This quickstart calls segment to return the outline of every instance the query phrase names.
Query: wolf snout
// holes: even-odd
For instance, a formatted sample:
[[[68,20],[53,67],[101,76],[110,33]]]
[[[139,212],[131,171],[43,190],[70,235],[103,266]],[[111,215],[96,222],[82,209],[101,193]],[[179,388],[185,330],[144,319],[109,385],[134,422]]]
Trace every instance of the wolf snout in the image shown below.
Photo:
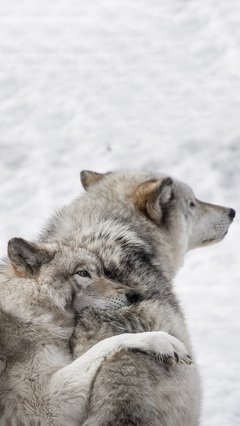
[[[141,300],[141,296],[140,292],[139,292],[135,290],[132,289],[126,292],[126,297],[128,301],[130,304],[134,304]]]
[[[230,208],[229,210],[229,214],[228,214],[231,220],[233,220],[236,214],[236,211],[234,209]]]

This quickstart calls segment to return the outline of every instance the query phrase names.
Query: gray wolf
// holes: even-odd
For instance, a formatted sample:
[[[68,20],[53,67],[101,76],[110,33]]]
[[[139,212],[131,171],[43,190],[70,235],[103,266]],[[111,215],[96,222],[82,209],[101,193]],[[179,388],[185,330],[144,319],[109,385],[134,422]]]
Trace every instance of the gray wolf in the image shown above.
[[[211,244],[223,240],[236,213],[233,209],[206,203],[197,199],[191,189],[185,184],[168,176],[141,172],[119,172],[102,174],[84,170],[81,174],[82,183],[87,192],[57,213],[50,221],[41,237],[42,242],[59,242],[69,245],[83,246],[97,254],[103,263],[106,277],[141,290],[144,301],[131,308],[135,312],[126,329],[133,330],[133,320],[135,331],[141,331],[147,329],[162,330],[179,339],[185,346],[190,356],[194,358],[182,309],[174,292],[172,282],[176,273],[183,262],[186,252],[194,248]],[[152,358],[139,353],[120,353],[102,363],[91,390],[88,417],[83,425],[116,426],[120,425],[157,426],[196,426],[199,422],[201,394],[198,371],[195,362],[191,365],[178,364],[169,370],[164,366],[159,367]]]
[[[99,295],[100,308],[103,304],[103,297],[109,298],[109,306],[114,306],[114,299],[117,299],[117,306],[129,305],[137,297],[137,292],[126,287],[103,280],[101,264],[94,254],[79,247],[65,247],[58,244],[47,244],[31,243],[19,238],[13,238],[8,245],[8,259],[1,265],[0,274],[0,426],[72,426],[79,425],[84,417],[92,382],[102,362],[119,351],[130,350],[145,351],[160,357],[163,355],[173,357],[175,351],[181,359],[186,357],[186,349],[183,344],[173,337],[164,332],[124,334],[110,337],[98,343],[73,362],[69,344],[72,334],[75,320],[73,306],[73,298],[78,303],[76,292],[90,300]],[[91,283],[92,290],[82,287],[85,280],[84,269],[96,274]]]
[[[78,358],[96,343],[111,336],[123,333],[136,333],[136,329],[140,328],[137,322],[138,317],[136,309],[129,309],[137,304],[141,299],[141,293],[125,285],[106,279],[103,275],[103,270],[99,267],[101,263],[91,263],[91,265],[85,261],[78,269],[73,286],[74,291],[73,302],[74,309],[77,314],[75,321],[74,331],[70,342],[74,358]],[[178,349],[184,345],[175,346],[176,340],[172,336],[168,337],[175,347],[175,352],[170,350],[166,352],[165,350],[158,354],[154,354],[154,358],[164,364],[172,367],[177,362],[191,364],[191,359],[186,350],[181,351]],[[153,325],[154,314],[150,320],[151,313],[146,312],[146,319],[141,314],[142,324],[141,331],[145,328],[154,328]],[[141,311],[150,306],[145,303],[140,306]],[[167,319],[167,311],[165,308],[164,315]],[[151,312],[153,307],[151,302]],[[166,342],[167,347],[169,342]]]

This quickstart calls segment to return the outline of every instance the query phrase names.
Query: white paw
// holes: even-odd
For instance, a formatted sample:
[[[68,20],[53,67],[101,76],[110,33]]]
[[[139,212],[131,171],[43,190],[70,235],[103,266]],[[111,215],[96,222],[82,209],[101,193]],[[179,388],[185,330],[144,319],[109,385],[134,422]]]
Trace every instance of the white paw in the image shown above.
[[[173,366],[177,363],[190,364],[192,363],[191,357],[189,356],[185,345],[173,336],[165,332],[160,331],[158,332],[149,332],[134,334],[136,335],[131,334],[131,339],[127,339],[124,343],[124,347],[126,348],[138,350],[148,353],[151,353],[154,357],[162,362],[167,364]]]

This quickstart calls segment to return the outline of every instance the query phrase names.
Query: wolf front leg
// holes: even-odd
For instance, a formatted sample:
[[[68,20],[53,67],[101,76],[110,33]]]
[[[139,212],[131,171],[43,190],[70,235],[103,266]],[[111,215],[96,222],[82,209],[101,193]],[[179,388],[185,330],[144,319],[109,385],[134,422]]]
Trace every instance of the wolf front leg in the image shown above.
[[[117,351],[131,349],[154,353],[158,356],[170,355],[174,357],[176,350],[179,358],[185,358],[187,355],[186,350],[183,344],[173,337],[164,332],[143,332],[145,333],[125,334],[110,337],[96,344],[83,355],[70,364],[56,372],[51,379],[49,387],[49,410],[54,424],[61,426],[65,425],[72,426],[79,425],[84,419],[86,412],[86,407],[92,382],[101,364],[106,357]]]
[[[145,350],[140,353],[135,350],[133,354],[128,351],[122,351],[106,358],[94,379],[88,404],[88,409],[86,419],[82,426],[125,426],[129,425],[142,426],[164,426],[169,425],[193,426],[197,424],[190,421],[185,421],[189,415],[187,408],[189,397],[181,394],[185,387],[194,389],[191,385],[192,368],[187,365],[192,363],[185,347],[179,340],[165,332],[141,333],[144,340],[144,333],[148,339],[147,334],[154,336],[145,346]],[[156,357],[157,361],[145,354],[149,352]],[[181,413],[183,420],[178,422],[178,414]],[[174,400],[177,394],[178,400]]]

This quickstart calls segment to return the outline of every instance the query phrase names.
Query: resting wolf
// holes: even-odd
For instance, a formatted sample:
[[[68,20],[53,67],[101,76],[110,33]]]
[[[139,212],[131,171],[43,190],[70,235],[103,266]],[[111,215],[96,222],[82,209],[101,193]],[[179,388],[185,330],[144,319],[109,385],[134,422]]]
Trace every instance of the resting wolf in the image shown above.
[[[81,176],[83,185],[88,192],[61,210],[53,217],[42,236],[42,241],[60,241],[69,245],[82,245],[97,253],[103,261],[105,274],[110,278],[141,290],[144,300],[148,303],[154,302],[149,321],[152,319],[153,328],[165,331],[178,338],[186,345],[189,354],[193,357],[183,313],[173,289],[172,281],[188,250],[221,241],[227,232],[235,214],[233,209],[205,203],[198,200],[188,186],[168,176],[137,172],[122,172],[102,174],[84,171]],[[113,426],[123,425],[154,426],[192,426],[198,424],[200,409],[200,388],[196,363],[189,366],[178,364],[169,371],[158,366],[154,360],[140,353],[119,354],[109,361],[102,363],[93,385],[89,405],[89,415],[86,425]],[[137,308],[136,331],[143,331],[142,315],[146,317],[145,310]],[[164,306],[168,315],[161,316],[161,311],[158,307],[159,303]]]
[[[118,334],[136,332],[137,329],[151,331],[158,328],[158,324],[155,324],[156,320],[155,315],[151,315],[152,310],[157,309],[166,322],[172,321],[168,311],[164,305],[157,302],[155,307],[153,303],[145,302],[140,303],[141,299],[141,293],[122,284],[108,280],[103,276],[103,272],[99,267],[101,262],[90,264],[85,261],[83,265],[79,270],[74,283],[74,293],[73,302],[74,310],[76,314],[74,331],[70,342],[74,359],[80,356],[96,343],[108,337]],[[153,356],[155,360],[166,367],[174,366],[178,362],[185,364],[192,364],[191,359],[183,345],[179,344],[178,350],[174,352],[174,345],[175,339],[169,338],[173,344],[173,348]],[[138,320],[141,312],[141,322]]]
[[[107,356],[124,349],[154,352],[159,357],[174,357],[174,351],[183,361],[187,355],[183,344],[173,337],[164,332],[150,333],[128,334],[111,337],[95,345],[81,357],[72,362],[69,345],[74,325],[74,313],[72,307],[73,297],[81,279],[82,270],[96,271],[96,276],[101,276],[101,267],[97,257],[81,248],[61,246],[57,244],[33,244],[18,238],[10,240],[8,247],[9,261],[1,265],[0,276],[0,426],[72,426],[79,425],[84,417],[92,382],[101,363]],[[131,302],[138,293],[105,280],[95,281],[91,285],[103,288],[101,293],[118,294],[117,298],[109,299],[109,304],[123,305]]]

